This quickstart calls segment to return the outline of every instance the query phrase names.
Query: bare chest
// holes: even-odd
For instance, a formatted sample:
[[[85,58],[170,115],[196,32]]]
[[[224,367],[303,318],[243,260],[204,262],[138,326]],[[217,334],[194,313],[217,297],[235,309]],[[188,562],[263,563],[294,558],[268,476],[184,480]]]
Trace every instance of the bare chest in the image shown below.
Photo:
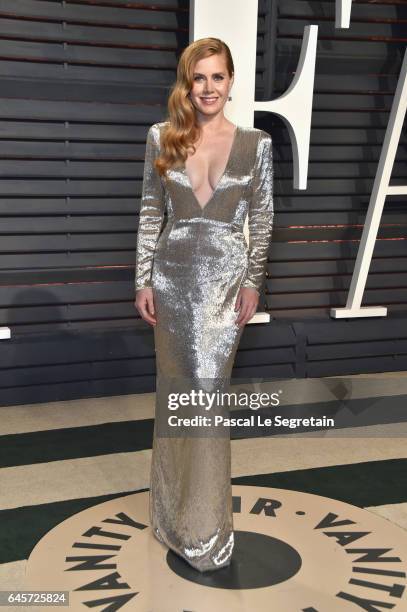
[[[198,201],[201,205],[210,198],[225,170],[231,153],[234,139],[233,132],[228,138],[212,139],[211,142],[202,142],[197,148],[194,154],[189,155],[185,163],[185,167],[191,187]]]

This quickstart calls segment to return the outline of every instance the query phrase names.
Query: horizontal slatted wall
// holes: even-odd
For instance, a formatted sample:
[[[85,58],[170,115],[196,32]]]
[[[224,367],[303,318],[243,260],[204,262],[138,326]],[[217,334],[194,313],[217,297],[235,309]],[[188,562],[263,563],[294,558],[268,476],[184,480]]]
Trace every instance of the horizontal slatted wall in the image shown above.
[[[407,41],[407,2],[353,2],[350,29],[335,29],[335,2],[306,0],[280,0],[277,5],[274,90],[271,97],[280,97],[290,85],[297,66],[305,25],[318,24],[318,36],[307,190],[293,190],[292,152],[288,132],[282,121],[275,117],[269,118],[263,113],[256,115],[256,125],[273,134],[275,161],[275,226],[270,254],[266,297],[267,307],[275,318],[287,320],[314,318],[330,319],[330,307],[339,307],[345,304],[390,110]],[[390,314],[407,312],[407,196],[388,196],[386,202],[362,305],[386,305]],[[407,183],[407,134],[403,129],[390,184]]]
[[[99,327],[109,328],[134,324],[138,316],[133,304],[135,251],[146,135],[149,125],[162,118],[170,84],[175,78],[177,55],[188,42],[188,3],[181,0],[155,0],[150,6],[124,0],[67,2],[33,0],[0,0],[0,196],[1,248],[0,295],[0,325],[10,325],[13,334]]]
[[[164,118],[169,85],[174,81],[178,55],[188,43],[189,4],[188,0],[157,0],[140,3],[129,0],[79,0],[75,1],[0,0],[0,215],[1,233],[0,288],[0,324],[12,327],[12,339],[3,341],[0,357],[0,405],[59,400],[151,391],[155,383],[155,356],[152,330],[139,319],[133,304],[134,263],[146,136],[149,125]],[[405,42],[398,20],[405,19],[406,8],[397,3],[353,3],[351,30],[338,31],[333,27],[334,3],[299,0],[260,0],[257,44],[256,99],[269,99],[285,91],[296,68],[304,24],[319,23],[319,36],[308,189],[305,193],[292,190],[291,150],[285,128],[277,118],[256,114],[255,125],[273,134],[275,161],[275,222],[265,298],[267,307],[275,319],[270,325],[249,325],[243,332],[233,376],[302,377],[406,368],[407,330],[403,339],[406,282],[405,198],[388,198],[364,302],[389,305],[389,320],[330,321],[328,308],[344,304]],[[398,151],[392,182],[404,181],[406,174],[405,139]]]

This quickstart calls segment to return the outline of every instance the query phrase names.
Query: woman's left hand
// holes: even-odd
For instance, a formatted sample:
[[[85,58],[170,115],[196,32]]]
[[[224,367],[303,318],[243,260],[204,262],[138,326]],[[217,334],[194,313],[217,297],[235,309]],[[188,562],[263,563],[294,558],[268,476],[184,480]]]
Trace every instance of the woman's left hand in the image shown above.
[[[235,306],[235,311],[240,311],[238,316],[236,320],[236,324],[240,327],[244,327],[249,320],[253,317],[257,310],[259,299],[259,293],[256,289],[248,287],[242,287],[239,291]]]

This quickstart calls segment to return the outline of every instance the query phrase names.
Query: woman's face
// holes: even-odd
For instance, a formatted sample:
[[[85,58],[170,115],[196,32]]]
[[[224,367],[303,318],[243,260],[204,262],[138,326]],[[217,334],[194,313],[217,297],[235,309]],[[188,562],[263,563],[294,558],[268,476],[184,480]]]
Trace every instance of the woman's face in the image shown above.
[[[228,98],[233,82],[233,76],[230,78],[227,68],[226,59],[224,54],[214,54],[196,62],[193,71],[193,83],[192,88],[189,94],[191,101],[197,111],[205,116],[214,115],[220,112],[223,108]]]

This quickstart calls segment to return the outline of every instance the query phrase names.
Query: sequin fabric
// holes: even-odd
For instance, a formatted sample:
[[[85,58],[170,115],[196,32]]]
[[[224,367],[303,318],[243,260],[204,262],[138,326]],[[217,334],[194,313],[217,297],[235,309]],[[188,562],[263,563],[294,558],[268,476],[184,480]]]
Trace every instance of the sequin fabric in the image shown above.
[[[168,407],[160,392],[165,377],[190,377],[194,379],[216,379],[229,380],[242,330],[235,323],[238,313],[234,309],[240,287],[251,287],[260,291],[264,276],[273,224],[273,161],[271,136],[261,129],[237,126],[226,166],[209,200],[203,207],[195,197],[184,165],[168,170],[166,178],[161,178],[152,164],[160,149],[160,135],[165,122],[151,125],[147,137],[142,196],[136,253],[135,290],[152,286],[157,322],[154,331],[156,358],[156,416],[154,430],[150,484],[150,522],[155,537],[202,573],[230,565],[234,543],[231,477],[231,450],[229,437],[162,437],[157,435],[157,418],[167,413]],[[249,217],[249,247],[242,231],[247,213]]]

